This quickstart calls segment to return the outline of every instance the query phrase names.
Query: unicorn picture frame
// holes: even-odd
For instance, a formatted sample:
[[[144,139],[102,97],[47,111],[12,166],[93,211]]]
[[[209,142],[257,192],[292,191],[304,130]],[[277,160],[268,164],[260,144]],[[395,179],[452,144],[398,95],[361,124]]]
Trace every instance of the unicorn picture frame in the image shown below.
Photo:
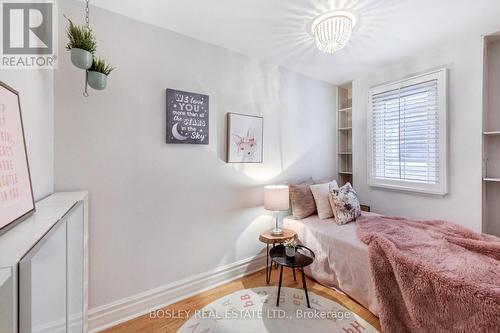
[[[228,130],[227,141],[227,163],[263,163],[263,117],[258,116],[233,113],[227,113],[227,126]]]

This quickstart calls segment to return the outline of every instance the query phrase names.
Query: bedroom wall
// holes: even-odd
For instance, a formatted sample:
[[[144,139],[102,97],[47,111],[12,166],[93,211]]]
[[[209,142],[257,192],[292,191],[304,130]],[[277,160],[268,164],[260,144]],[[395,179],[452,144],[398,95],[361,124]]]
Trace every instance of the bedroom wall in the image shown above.
[[[11,69],[9,70],[0,70],[0,80],[12,87],[19,92],[20,96],[21,106],[26,143],[34,196],[36,201],[54,192],[54,128],[53,124],[54,120],[54,76],[52,70],[24,70],[20,69],[16,70]]]
[[[482,94],[482,53],[481,38],[479,36],[443,45],[439,48],[414,55],[410,60],[358,75],[354,81],[353,103],[354,107],[353,124],[354,183],[362,201],[371,206],[374,212],[420,219],[443,219],[455,222],[477,231],[481,230],[481,186]],[[371,86],[403,78],[443,66],[449,69],[448,105],[449,155],[448,162],[449,168],[448,178],[449,194],[443,197],[385,190],[369,187],[367,183],[366,139],[366,117],[368,109],[368,91]]]
[[[92,8],[92,27],[99,40],[98,54],[105,57],[118,69],[111,74],[108,88],[102,92],[90,91],[90,98],[82,98],[83,73],[70,65],[67,54],[61,54],[60,67],[55,76],[56,97],[55,112],[55,186],[57,191],[83,189],[90,192],[90,307],[94,308],[225,265],[255,256],[265,248],[258,240],[259,233],[270,227],[270,218],[262,207],[263,185],[279,183],[311,177],[318,179],[335,174],[335,87],[330,85],[245,56],[97,8]],[[166,87],[210,95],[210,142],[208,146],[165,144],[165,91]],[[227,112],[235,112],[264,116],[264,164],[225,164],[226,131],[225,118]],[[73,1],[60,3],[60,10],[71,18],[81,18],[82,5]],[[60,50],[64,42],[64,22],[60,21]]]

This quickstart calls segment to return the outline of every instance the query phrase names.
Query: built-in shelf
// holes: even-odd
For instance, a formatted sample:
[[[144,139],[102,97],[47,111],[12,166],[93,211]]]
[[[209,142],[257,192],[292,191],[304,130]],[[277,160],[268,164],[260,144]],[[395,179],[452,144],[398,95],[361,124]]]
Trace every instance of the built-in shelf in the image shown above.
[[[483,143],[482,148],[482,185],[483,189],[482,194],[482,232],[493,235],[500,236],[500,191],[500,94],[498,94],[500,87],[500,73],[498,69],[500,68],[500,33],[490,36],[485,36],[483,42],[483,98],[483,112],[482,116],[483,120],[482,138]]]
[[[341,186],[347,183],[353,183],[353,175],[352,171],[340,171],[343,170],[353,170],[352,137],[352,114],[353,110],[352,105],[352,82],[337,87],[337,136],[338,144],[337,148],[338,166],[337,170],[339,170],[337,178],[337,182]]]
[[[483,178],[483,181],[490,182],[500,182],[500,178]]]

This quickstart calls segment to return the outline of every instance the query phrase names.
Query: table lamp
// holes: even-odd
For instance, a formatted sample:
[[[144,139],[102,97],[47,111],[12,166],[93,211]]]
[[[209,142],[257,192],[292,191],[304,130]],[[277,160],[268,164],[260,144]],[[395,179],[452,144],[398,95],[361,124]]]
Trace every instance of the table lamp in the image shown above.
[[[288,186],[284,185],[273,185],[269,186],[264,186],[264,207],[265,209],[273,212],[273,218],[275,221],[275,227],[270,233],[275,236],[279,236],[283,234],[283,231],[280,227],[279,219],[280,217],[278,212],[285,211],[289,210],[289,190]]]

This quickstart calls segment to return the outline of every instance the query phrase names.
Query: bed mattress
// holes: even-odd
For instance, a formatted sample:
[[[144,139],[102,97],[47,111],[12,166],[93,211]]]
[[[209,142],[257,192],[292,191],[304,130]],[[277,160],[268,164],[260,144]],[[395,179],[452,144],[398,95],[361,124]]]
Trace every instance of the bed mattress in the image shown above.
[[[284,227],[297,232],[300,243],[312,249],[316,255],[314,263],[305,269],[306,274],[312,277],[323,285],[340,289],[376,315],[378,315],[378,306],[369,269],[369,262],[368,247],[358,239],[356,232],[356,222],[352,222],[345,225],[337,225],[333,219],[321,220],[316,214],[301,220],[296,220],[291,217],[284,218]],[[377,215],[372,213],[362,213],[366,215]]]

